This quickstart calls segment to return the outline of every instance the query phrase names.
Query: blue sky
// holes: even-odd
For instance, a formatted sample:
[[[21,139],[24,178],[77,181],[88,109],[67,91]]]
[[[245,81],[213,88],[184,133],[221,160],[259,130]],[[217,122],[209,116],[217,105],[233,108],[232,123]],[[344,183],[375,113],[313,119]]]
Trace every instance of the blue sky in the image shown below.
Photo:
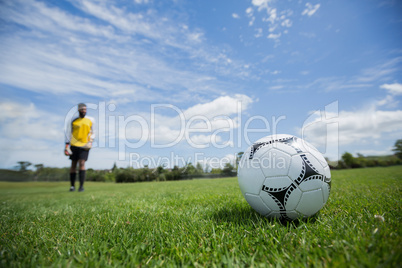
[[[105,1],[68,0],[62,1],[34,1],[6,0],[0,2],[0,102],[3,111],[0,116],[0,168],[10,168],[21,160],[56,167],[69,166],[69,160],[63,155],[64,125],[73,114],[79,101],[89,104],[88,115],[94,117],[97,123],[97,138],[86,167],[98,169],[109,168],[116,162],[120,167],[160,164],[172,165],[198,161],[213,166],[223,159],[232,160],[237,152],[243,151],[254,141],[266,135],[286,133],[301,137],[313,144],[326,156],[335,161],[346,151],[366,155],[389,155],[396,140],[402,138],[402,6],[401,1],[347,0],[314,1],[244,0],[240,1],[178,0],[167,1],[145,0]]]

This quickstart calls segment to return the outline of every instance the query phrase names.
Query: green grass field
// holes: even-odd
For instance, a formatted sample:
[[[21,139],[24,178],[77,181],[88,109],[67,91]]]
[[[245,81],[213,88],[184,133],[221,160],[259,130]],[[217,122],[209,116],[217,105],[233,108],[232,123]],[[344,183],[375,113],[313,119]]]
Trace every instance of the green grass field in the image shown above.
[[[327,204],[316,218],[296,224],[285,224],[261,217],[250,208],[241,194],[236,178],[166,182],[124,184],[104,183],[87,183],[85,193],[68,192],[68,183],[0,183],[1,220],[0,257],[2,267],[63,266],[230,266],[297,267],[303,266],[332,267],[400,267],[402,262],[401,217],[401,196],[402,166],[332,171],[332,194]],[[375,215],[383,216],[383,220]]]

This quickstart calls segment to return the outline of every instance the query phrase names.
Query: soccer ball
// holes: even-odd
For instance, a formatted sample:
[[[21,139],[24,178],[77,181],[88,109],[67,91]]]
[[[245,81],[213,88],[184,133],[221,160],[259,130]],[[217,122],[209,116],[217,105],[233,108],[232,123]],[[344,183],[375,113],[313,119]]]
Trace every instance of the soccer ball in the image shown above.
[[[249,147],[244,153],[238,165],[238,180],[241,191],[246,200],[252,208],[262,215],[271,218],[277,218],[283,220],[293,220],[299,218],[307,218],[317,213],[325,204],[329,197],[331,186],[331,176],[329,167],[326,161],[322,155],[317,149],[307,142],[292,135],[280,134],[265,137],[259,140]]]

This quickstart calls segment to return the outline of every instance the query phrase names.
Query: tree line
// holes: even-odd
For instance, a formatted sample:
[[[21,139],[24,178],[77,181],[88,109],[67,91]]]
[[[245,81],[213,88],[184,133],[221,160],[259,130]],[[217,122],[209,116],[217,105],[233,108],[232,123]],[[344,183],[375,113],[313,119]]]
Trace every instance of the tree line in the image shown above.
[[[109,170],[100,170],[88,169],[86,179],[88,181],[126,183],[133,182],[158,181],[169,181],[199,178],[210,178],[231,177],[237,175],[237,165],[244,152],[238,152],[235,166],[227,162],[223,169],[217,168],[208,171],[204,170],[201,164],[197,163],[194,167],[193,163],[188,163],[183,167],[174,166],[171,170],[161,165],[155,168],[143,167],[145,168],[135,169],[131,167],[123,168],[119,168],[115,165]],[[0,169],[0,181],[68,181],[70,168],[60,168],[46,167],[42,164],[31,165],[32,163],[25,161],[20,161],[14,170]],[[395,155],[383,156],[364,156],[358,153],[356,157],[349,152],[345,152],[339,161],[333,162],[327,160],[332,169],[361,168],[367,167],[401,165],[402,163],[402,139],[396,141],[393,150]],[[34,166],[34,170],[28,169]]]
[[[386,167],[384,166],[401,165],[402,163],[402,139],[400,139],[395,142],[394,147],[392,150],[394,153],[393,155],[383,156],[364,156],[358,152],[355,158],[351,153],[347,152],[344,153],[341,158],[337,163],[337,165],[328,161],[330,167],[337,169],[358,168],[372,167],[381,166]]]
[[[118,168],[115,163],[111,169],[105,170],[96,170],[89,168],[86,172],[86,181],[109,182],[123,183],[153,181],[167,181],[182,180],[198,178],[216,178],[237,176],[236,169],[232,164],[228,163],[221,169],[215,168],[208,172],[203,169],[201,164],[197,163],[195,167],[191,162],[182,167],[174,166],[171,170],[163,166],[159,166],[155,168],[150,168],[146,166],[143,168],[135,169],[131,167],[123,168]],[[69,179],[70,168],[60,168],[46,167],[42,164],[33,165],[29,162],[25,161],[20,161],[14,170],[0,170],[0,181],[68,181]],[[34,166],[36,170],[30,170],[29,166]]]
[[[358,153],[356,158],[350,152],[346,152],[342,155],[341,160],[339,160],[336,166],[333,162],[329,162],[329,164],[332,169],[339,169],[358,168],[375,167],[379,166],[383,167],[397,165],[402,165],[402,160],[395,155],[383,156],[364,156]]]

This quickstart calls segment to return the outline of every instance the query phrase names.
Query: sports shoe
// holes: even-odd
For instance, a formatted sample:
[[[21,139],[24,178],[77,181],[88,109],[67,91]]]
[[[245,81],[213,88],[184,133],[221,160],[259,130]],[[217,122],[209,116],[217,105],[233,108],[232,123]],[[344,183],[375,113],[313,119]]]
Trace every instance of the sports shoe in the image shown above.
[[[81,186],[78,191],[81,192],[85,191],[84,190],[83,186],[82,188]]]
[[[75,187],[73,186],[71,186],[69,191],[75,191]]]

